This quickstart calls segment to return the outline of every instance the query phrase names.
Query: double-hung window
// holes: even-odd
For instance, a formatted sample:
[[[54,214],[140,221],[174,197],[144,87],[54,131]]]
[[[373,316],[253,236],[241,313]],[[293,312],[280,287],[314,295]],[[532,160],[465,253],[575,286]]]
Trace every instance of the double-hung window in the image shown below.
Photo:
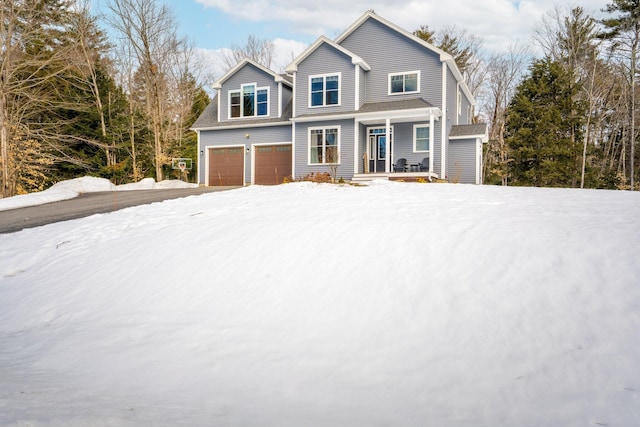
[[[242,85],[241,90],[234,90],[229,92],[229,114],[230,118],[237,118],[263,116],[268,116],[269,112],[268,106],[269,98],[269,92],[268,88],[257,88],[255,84]]]
[[[340,105],[340,73],[333,74],[310,76],[310,106],[313,107],[336,105]]]
[[[411,72],[389,74],[389,94],[399,94],[416,93],[420,91],[420,71],[413,71]]]
[[[430,152],[430,129],[429,125],[414,125],[414,152]]]
[[[339,150],[340,128],[338,125],[338,127],[316,128],[311,128],[309,131],[309,164],[339,164]]]

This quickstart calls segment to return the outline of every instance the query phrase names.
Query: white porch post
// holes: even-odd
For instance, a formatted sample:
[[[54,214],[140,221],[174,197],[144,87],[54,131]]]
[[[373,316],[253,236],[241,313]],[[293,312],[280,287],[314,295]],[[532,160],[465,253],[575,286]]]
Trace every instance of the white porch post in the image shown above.
[[[434,134],[435,134],[434,130],[435,122],[433,113],[430,114],[429,138],[429,174],[433,173],[434,167]]]
[[[356,120],[354,120],[354,157],[353,162],[354,172],[353,170],[354,175],[359,173],[359,166],[358,166],[360,161],[359,154],[359,141],[360,123]]]
[[[390,120],[388,117],[386,120],[386,141],[387,141],[386,145],[385,168],[385,173],[390,173],[391,169],[391,131]]]

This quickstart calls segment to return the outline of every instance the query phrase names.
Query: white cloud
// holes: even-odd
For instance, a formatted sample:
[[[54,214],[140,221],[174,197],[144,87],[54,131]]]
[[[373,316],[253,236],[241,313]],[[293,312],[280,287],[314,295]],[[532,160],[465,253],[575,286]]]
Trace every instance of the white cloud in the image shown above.
[[[484,40],[485,47],[491,51],[504,51],[516,41],[525,42],[529,39],[530,32],[546,13],[556,6],[569,7],[573,4],[549,0],[487,0],[480,2],[476,0],[450,0],[445,3],[439,0],[354,0],[347,3],[342,0],[326,0],[322,2],[315,0],[245,0],[241,2],[228,0],[195,0],[205,6],[218,9],[236,18],[254,21],[282,21],[290,30],[315,36],[324,35],[333,38],[345,29],[365,11],[373,9],[380,15],[410,32],[422,25],[428,25],[431,29],[436,30],[454,25]],[[580,0],[580,6],[590,13],[599,13],[600,9],[606,5],[607,0]]]

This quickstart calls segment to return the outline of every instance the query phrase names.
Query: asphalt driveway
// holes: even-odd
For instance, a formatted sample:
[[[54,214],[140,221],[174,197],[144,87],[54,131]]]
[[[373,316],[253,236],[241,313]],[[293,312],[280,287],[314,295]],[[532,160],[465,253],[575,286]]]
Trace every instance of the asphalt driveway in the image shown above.
[[[34,206],[3,211],[0,211],[0,234],[15,232],[27,228],[35,227],[57,222],[89,216],[95,214],[112,212],[124,208],[172,199],[231,189],[238,187],[198,187],[200,188],[176,189],[144,190],[85,193],[73,199]]]

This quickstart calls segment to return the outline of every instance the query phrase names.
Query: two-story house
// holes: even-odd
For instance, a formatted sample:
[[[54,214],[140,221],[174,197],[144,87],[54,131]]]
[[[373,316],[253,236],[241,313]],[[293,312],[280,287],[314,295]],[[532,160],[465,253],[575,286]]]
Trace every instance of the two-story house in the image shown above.
[[[332,169],[345,180],[360,180],[375,177],[417,178],[443,178],[453,182],[481,184],[482,145],[487,139],[486,124],[471,124],[472,107],[475,101],[452,57],[371,11],[366,13],[334,41],[321,36],[287,67],[285,75],[280,75],[247,59],[229,71],[214,84],[218,94],[192,127],[198,133],[199,155],[199,183],[207,185],[277,184],[287,177],[299,178]]]

